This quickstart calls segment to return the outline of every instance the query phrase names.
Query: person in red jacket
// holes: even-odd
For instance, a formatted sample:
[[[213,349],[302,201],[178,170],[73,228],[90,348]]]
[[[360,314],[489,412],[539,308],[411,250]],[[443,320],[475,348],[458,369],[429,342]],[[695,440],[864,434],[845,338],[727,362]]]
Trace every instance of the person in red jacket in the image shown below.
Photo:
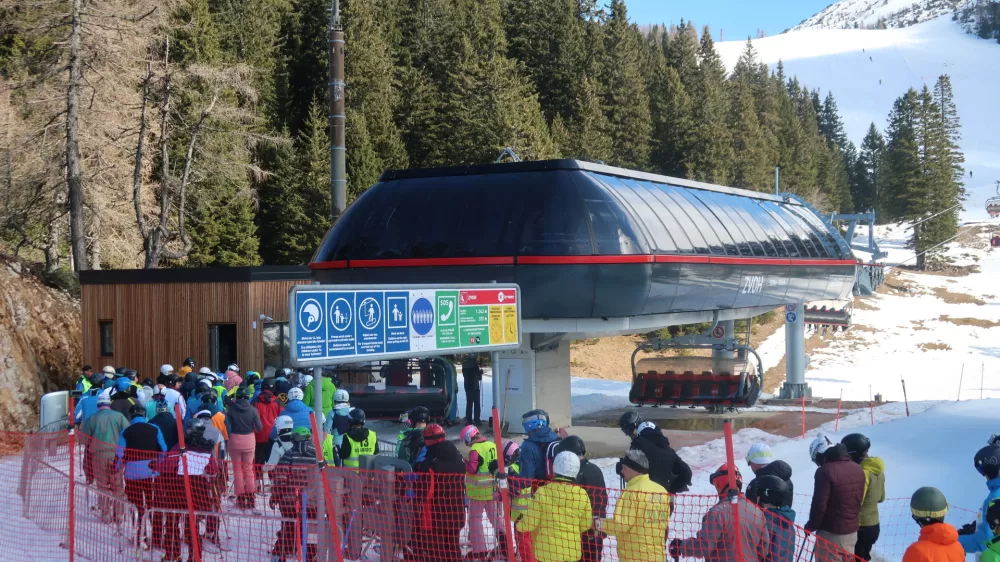
[[[809,519],[805,526],[806,531],[815,532],[819,538],[823,539],[817,547],[815,555],[816,562],[852,562],[857,538],[857,532],[859,528],[860,512],[865,489],[865,476],[861,466],[853,462],[845,446],[840,443],[828,448],[824,455],[824,462],[816,471],[814,478],[814,490]]]
[[[910,506],[912,517],[921,528],[919,539],[906,549],[902,562],[964,562],[966,554],[958,539],[958,532],[953,526],[943,522],[949,508],[946,498],[940,490],[932,487],[924,487],[917,490],[911,498]]]
[[[262,383],[261,393],[251,402],[258,412],[261,424],[261,429],[254,432],[256,444],[254,462],[256,482],[261,483],[261,468],[268,460],[274,443],[270,436],[273,426],[283,407],[273,391],[273,379],[265,379]]]

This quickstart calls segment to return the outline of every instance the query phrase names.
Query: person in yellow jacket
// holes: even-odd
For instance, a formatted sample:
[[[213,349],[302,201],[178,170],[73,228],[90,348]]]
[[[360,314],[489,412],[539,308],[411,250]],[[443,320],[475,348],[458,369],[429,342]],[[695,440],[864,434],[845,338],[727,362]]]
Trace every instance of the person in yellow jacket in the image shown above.
[[[864,434],[854,433],[844,437],[842,441],[853,461],[860,464],[865,476],[865,489],[860,514],[859,528],[855,548],[855,555],[862,560],[870,561],[872,556],[872,549],[879,537],[880,531],[879,504],[885,500],[885,464],[881,458],[869,456],[871,442]]]
[[[649,460],[641,449],[631,449],[619,461],[618,472],[627,482],[625,489],[615,506],[613,518],[600,520],[598,525],[607,535],[617,537],[617,551],[618,559],[623,562],[661,562],[666,559],[665,538],[669,522],[670,506],[667,490],[649,478]]]
[[[578,561],[582,558],[581,535],[593,526],[592,511],[589,497],[583,488],[574,483],[581,467],[579,458],[574,452],[564,451],[555,456],[553,463],[553,480],[536,490],[525,514],[515,527],[518,531],[531,533],[533,553],[537,562],[561,562]]]

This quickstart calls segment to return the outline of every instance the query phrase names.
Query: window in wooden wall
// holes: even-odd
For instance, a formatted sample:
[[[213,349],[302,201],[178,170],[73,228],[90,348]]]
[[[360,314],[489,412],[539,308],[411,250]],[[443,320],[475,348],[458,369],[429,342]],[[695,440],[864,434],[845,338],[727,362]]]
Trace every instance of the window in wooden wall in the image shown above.
[[[114,356],[114,328],[113,321],[99,321],[100,345],[100,356]]]

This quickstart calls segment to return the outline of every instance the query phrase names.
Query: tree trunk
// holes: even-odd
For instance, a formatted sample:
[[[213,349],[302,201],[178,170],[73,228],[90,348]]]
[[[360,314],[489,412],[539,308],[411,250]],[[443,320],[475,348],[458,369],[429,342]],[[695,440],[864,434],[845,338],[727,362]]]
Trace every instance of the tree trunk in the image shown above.
[[[59,248],[61,235],[62,221],[59,216],[63,207],[60,194],[57,190],[53,195],[48,220],[48,230],[46,243],[44,248],[45,260],[45,272],[51,274],[59,269],[61,260]]]
[[[913,228],[913,241],[914,250],[916,253],[916,268],[921,271],[925,270],[926,266],[925,260],[926,256],[921,250],[920,237],[920,230],[922,225],[917,224]]]
[[[66,167],[70,221],[71,244],[75,271],[88,270],[89,262],[87,258],[84,219],[84,198],[80,164],[80,156],[78,142],[78,110],[80,86],[82,80],[81,63],[81,0],[72,0],[71,29],[68,48],[69,54],[69,80],[67,92],[66,139]]]

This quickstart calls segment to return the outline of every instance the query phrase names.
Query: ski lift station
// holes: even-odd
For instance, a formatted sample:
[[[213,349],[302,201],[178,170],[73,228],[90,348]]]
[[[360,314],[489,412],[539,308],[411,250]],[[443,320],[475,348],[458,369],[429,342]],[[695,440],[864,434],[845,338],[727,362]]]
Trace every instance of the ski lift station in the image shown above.
[[[734,321],[781,308],[788,326],[788,372],[781,396],[794,399],[807,394],[803,332],[807,323],[842,325],[850,307],[805,307],[805,303],[850,300],[861,266],[837,228],[816,210],[793,194],[772,195],[649,174],[574,160],[558,160],[388,172],[349,207],[329,231],[310,264],[314,284],[295,287],[289,298],[293,353],[300,366],[345,363],[371,358],[411,358],[489,350],[493,352],[493,396],[503,421],[518,431],[522,412],[545,407],[556,426],[570,424],[570,342],[576,339],[650,332],[667,326],[708,322],[712,325],[705,335],[654,341],[637,352],[674,348],[710,348],[711,357],[633,358],[632,402],[637,405],[724,408],[753,405],[765,384],[755,352],[734,333]],[[808,310],[823,311],[819,319],[807,318]]]

